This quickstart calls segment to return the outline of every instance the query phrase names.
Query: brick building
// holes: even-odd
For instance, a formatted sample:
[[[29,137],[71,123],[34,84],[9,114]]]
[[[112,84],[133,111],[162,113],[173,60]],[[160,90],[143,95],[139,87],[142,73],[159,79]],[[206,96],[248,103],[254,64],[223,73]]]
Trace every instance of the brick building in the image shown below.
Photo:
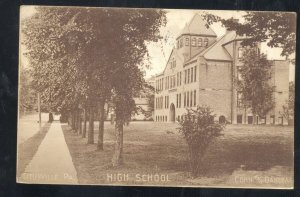
[[[194,108],[198,105],[207,105],[211,107],[220,122],[226,121],[234,124],[239,123],[248,124],[252,124],[256,118],[259,123],[274,124],[285,124],[288,122],[279,114],[288,97],[289,79],[289,61],[272,61],[272,84],[276,87],[274,92],[275,106],[273,110],[263,119],[258,118],[253,116],[250,109],[246,109],[240,108],[239,94],[236,90],[234,80],[239,78],[238,70],[241,65],[240,59],[243,55],[244,48],[241,45],[242,40],[247,38],[238,36],[234,31],[227,31],[224,36],[218,38],[214,31],[209,27],[205,23],[199,15],[195,15],[182,31],[176,39],[177,43],[170,55],[164,70],[162,73],[156,76],[155,83],[156,92],[155,97],[155,105],[154,120],[160,122],[174,122],[186,112],[186,108]],[[256,49],[260,53],[260,46],[258,43]]]

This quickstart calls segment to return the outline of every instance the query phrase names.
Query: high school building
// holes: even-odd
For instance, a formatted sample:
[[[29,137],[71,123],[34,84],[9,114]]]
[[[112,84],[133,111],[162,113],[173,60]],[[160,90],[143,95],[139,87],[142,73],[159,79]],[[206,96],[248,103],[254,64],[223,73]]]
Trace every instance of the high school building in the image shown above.
[[[208,27],[199,15],[195,15],[189,23],[184,28],[177,38],[177,44],[173,49],[163,72],[156,76],[155,83],[156,92],[155,97],[155,105],[154,120],[158,122],[174,122],[186,112],[186,108],[194,108],[197,106],[206,105],[211,107],[216,115],[216,118],[221,122],[226,121],[230,123],[251,124],[255,122],[270,124],[287,124],[287,120],[284,119],[281,114],[283,105],[288,98],[289,84],[289,61],[272,61],[272,83],[275,87],[274,97],[275,105],[274,109],[263,119],[253,116],[250,109],[241,108],[240,93],[236,91],[236,86],[234,82],[240,78],[238,71],[239,67],[243,66],[240,60],[242,58],[244,49],[241,45],[242,40],[247,38],[238,36],[234,31],[227,31],[224,36],[218,38],[214,31]],[[261,52],[259,43],[256,47],[258,52]]]

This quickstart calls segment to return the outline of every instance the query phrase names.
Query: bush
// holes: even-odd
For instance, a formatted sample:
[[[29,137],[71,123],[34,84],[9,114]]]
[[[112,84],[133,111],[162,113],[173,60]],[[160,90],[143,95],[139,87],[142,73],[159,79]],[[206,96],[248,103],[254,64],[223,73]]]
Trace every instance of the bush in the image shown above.
[[[220,132],[224,129],[225,125],[220,124],[214,121],[215,116],[210,108],[206,106],[198,106],[196,110],[191,109],[187,109],[187,112],[179,122],[181,127],[179,128],[179,132],[182,134],[188,145],[189,157],[189,165],[191,173],[193,177],[197,176],[201,171],[201,167],[202,159],[204,155],[207,148],[214,138],[220,136]]]

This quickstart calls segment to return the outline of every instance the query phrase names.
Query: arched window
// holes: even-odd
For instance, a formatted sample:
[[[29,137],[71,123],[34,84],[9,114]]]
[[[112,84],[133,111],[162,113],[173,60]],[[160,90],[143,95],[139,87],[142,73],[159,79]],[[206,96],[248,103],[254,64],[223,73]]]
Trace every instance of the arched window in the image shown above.
[[[208,38],[205,38],[204,41],[204,46],[208,46]]]
[[[202,38],[198,38],[198,47],[201,47],[202,45]]]
[[[192,38],[191,46],[192,44],[192,46],[196,46],[196,38]]]
[[[185,45],[188,46],[189,46],[189,38],[187,36],[185,39]]]
[[[181,37],[180,42],[180,49],[183,45],[183,39]]]
[[[238,58],[240,58],[238,59],[243,58],[243,49],[244,48],[240,47],[238,49]]]

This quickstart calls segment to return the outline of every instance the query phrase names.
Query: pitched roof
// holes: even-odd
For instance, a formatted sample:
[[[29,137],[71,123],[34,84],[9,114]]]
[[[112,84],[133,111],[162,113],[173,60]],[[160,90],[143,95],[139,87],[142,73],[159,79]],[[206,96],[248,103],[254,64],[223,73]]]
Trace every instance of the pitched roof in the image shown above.
[[[191,34],[204,35],[217,37],[216,33],[207,25],[200,15],[196,14],[195,14],[189,23],[185,25],[185,26],[182,31],[179,35],[178,37],[179,37],[184,34]]]
[[[195,60],[200,56],[204,57],[206,59],[220,60],[227,61],[232,61],[232,58],[223,45],[233,40],[234,39],[236,39],[236,33],[233,31],[229,31],[219,39],[206,49],[197,54],[188,61],[185,63],[187,64]]]

